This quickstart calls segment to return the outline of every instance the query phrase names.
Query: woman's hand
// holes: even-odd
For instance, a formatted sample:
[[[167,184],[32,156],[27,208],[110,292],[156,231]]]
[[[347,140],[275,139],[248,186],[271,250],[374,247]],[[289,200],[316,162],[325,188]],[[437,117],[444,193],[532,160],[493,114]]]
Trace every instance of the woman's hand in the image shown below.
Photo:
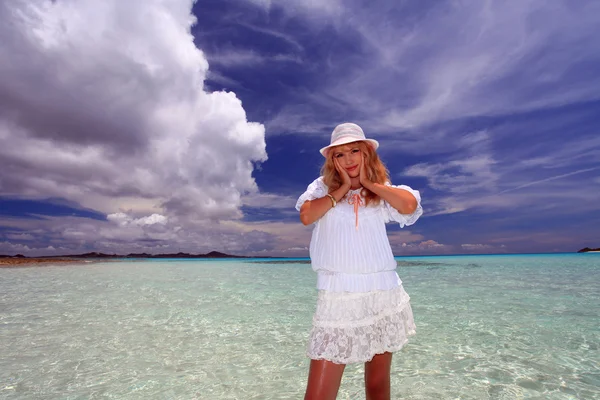
[[[345,169],[341,167],[337,159],[337,158],[334,157],[333,162],[334,160],[334,164],[342,182],[342,187],[346,187],[349,189],[351,186],[351,179],[348,173]]]
[[[365,153],[361,153],[361,157],[360,172],[359,178],[360,182],[363,187],[368,189],[371,190],[370,188],[372,183],[370,179],[367,176],[367,170],[366,166]]]

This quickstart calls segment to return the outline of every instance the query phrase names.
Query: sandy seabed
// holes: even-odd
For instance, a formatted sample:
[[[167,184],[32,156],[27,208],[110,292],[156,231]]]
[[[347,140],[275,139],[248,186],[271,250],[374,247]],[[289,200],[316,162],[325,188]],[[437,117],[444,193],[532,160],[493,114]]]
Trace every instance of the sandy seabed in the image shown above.
[[[67,264],[65,263],[85,264],[91,262],[86,260],[63,258],[22,258],[6,257],[2,257],[0,260],[0,268],[20,267],[33,266],[46,265]]]

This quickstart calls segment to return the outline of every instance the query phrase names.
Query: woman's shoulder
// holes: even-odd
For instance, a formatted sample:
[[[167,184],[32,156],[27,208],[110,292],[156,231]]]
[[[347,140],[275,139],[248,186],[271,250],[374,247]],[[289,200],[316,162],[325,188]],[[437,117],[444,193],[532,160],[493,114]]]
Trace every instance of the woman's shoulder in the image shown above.
[[[319,177],[313,180],[308,186],[305,193],[315,194],[316,193],[320,195],[319,197],[327,193],[328,189],[327,184],[326,186],[321,175]]]
[[[323,188],[327,188],[327,186],[324,181],[323,176],[320,176],[313,180],[309,186],[315,186]]]
[[[303,203],[308,200],[313,200],[324,196],[328,193],[328,189],[323,182],[322,177],[319,177],[309,184],[306,190],[300,196],[296,204],[296,209],[299,211]]]

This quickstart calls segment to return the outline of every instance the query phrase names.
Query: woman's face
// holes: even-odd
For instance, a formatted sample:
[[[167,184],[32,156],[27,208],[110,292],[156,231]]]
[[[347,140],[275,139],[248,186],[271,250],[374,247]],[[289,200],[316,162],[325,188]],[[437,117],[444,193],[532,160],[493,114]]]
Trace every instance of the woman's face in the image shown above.
[[[362,154],[360,146],[356,143],[349,143],[349,144],[336,147],[332,151],[332,155],[333,159],[339,163],[340,167],[345,169],[351,178],[357,178],[360,174],[360,167]]]

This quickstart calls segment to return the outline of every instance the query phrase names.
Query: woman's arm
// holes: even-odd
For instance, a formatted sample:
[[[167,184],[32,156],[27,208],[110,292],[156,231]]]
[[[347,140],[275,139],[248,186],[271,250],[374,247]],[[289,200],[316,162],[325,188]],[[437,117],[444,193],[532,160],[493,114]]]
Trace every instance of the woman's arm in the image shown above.
[[[399,212],[406,215],[414,213],[416,211],[418,204],[417,200],[414,195],[407,190],[370,182],[365,187],[386,201]]]
[[[361,185],[377,195],[388,203],[402,214],[409,215],[415,212],[418,206],[418,202],[413,194],[406,190],[372,182],[367,178],[365,168],[364,154],[361,163],[359,179],[360,178]]]
[[[333,207],[332,200],[327,196],[324,197],[307,201],[300,207],[300,220],[305,225],[310,225],[319,219],[328,211]],[[350,188],[350,184],[347,184],[330,193],[334,197],[336,201],[340,201]]]
[[[333,207],[331,199],[327,195],[321,198],[307,201],[300,207],[300,220],[305,225],[310,225],[319,219],[328,211]],[[343,198],[350,189],[352,185],[351,183],[351,179],[346,170],[341,167],[337,159],[334,158],[334,164],[342,182],[341,186],[336,190],[330,193],[338,203]]]

